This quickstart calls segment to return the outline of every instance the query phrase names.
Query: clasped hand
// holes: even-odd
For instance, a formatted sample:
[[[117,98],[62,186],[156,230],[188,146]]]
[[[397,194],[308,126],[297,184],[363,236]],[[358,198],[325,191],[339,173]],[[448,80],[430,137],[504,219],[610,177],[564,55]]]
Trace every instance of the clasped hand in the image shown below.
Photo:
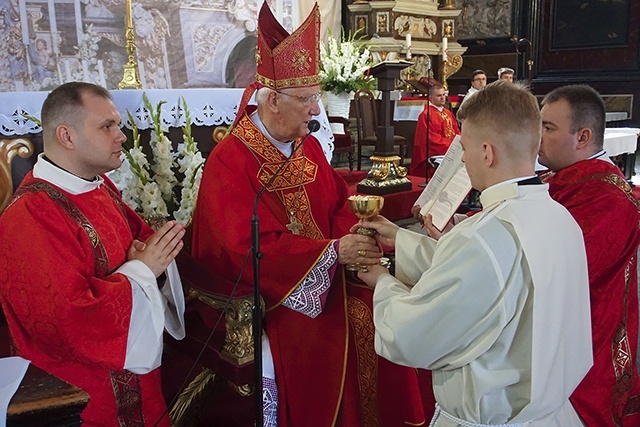
[[[128,251],[128,260],[132,260],[136,259],[141,261],[150,268],[156,278],[161,275],[175,258],[184,245],[182,239],[185,233],[185,229],[183,225],[174,221],[169,221],[159,229],[144,243],[137,240],[133,241]]]

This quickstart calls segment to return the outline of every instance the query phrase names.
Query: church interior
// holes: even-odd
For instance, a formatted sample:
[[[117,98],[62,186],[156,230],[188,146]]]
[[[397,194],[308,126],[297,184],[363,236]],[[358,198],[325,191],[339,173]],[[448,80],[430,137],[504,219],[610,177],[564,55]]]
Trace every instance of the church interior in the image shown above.
[[[498,69],[512,68],[514,81],[526,84],[539,101],[554,88],[571,84],[588,84],[601,94],[606,108],[605,148],[632,187],[635,198],[640,199],[640,2],[631,0],[568,1],[544,0],[318,0],[321,16],[321,44],[355,33],[361,49],[368,49],[367,78],[376,77],[377,87],[369,87],[375,98],[362,100],[354,93],[339,105],[323,93],[318,139],[324,138],[323,150],[332,167],[346,180],[350,194],[383,195],[385,202],[381,214],[404,227],[416,227],[411,211],[427,180],[407,173],[413,154],[418,115],[429,105],[429,82],[441,83],[447,94],[445,107],[456,113],[477,70],[484,70],[488,84],[498,80]],[[0,212],[10,204],[15,189],[31,170],[43,148],[40,108],[49,91],[69,81],[93,82],[108,89],[119,112],[130,149],[137,134],[144,153],[151,157],[150,141],[156,140],[160,129],[177,151],[188,133],[197,144],[197,150],[205,160],[233,124],[245,86],[254,82],[256,69],[257,13],[262,1],[218,0],[181,0],[166,2],[129,0],[125,2],[50,0],[11,0],[0,9],[5,24],[0,29],[0,175]],[[235,283],[221,283],[221,293],[208,292],[201,283],[220,280],[189,255],[176,258],[188,303],[185,319],[193,328],[182,342],[165,336],[162,386],[176,426],[252,427],[255,409],[252,318],[253,296],[248,289],[226,300]],[[81,424],[79,415],[87,404],[88,394],[31,365],[8,406],[7,426],[73,426]],[[287,31],[293,31],[311,11],[315,0],[266,0]],[[11,356],[13,350],[9,330],[0,317],[0,358]],[[430,375],[425,370],[421,387],[425,403],[433,400]],[[220,325],[209,319],[215,319],[222,309],[228,312]],[[126,178],[116,170],[114,180]]]

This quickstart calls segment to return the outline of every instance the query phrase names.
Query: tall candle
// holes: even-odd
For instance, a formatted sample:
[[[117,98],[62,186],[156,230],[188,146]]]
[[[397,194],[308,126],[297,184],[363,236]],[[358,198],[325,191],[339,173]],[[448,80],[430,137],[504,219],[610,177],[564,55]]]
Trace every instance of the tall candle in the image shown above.
[[[146,84],[145,71],[144,62],[142,61],[138,61],[138,65],[140,82],[142,86],[142,89],[146,89]]]
[[[406,59],[409,60],[412,58],[411,41],[411,34],[409,33],[407,34],[406,35]]]
[[[64,63],[65,72],[66,76],[66,82],[71,82],[72,80],[72,78],[70,66],[70,60],[66,60]]]
[[[19,9],[21,25],[22,35],[22,40],[24,45],[27,46],[30,44],[29,37],[29,28],[28,17],[26,7],[26,0],[19,0]]]
[[[82,64],[83,76],[84,82],[90,82],[90,77],[89,73],[88,64],[86,60],[82,60]]]
[[[442,42],[442,51],[443,61],[446,61],[447,59],[448,40],[448,38],[447,37],[443,37]]]
[[[48,0],[48,8],[50,28],[52,39],[52,46],[54,54],[58,54],[59,52],[57,27],[57,23],[56,19],[55,10],[54,0]]]
[[[106,82],[105,78],[103,62],[102,60],[98,60],[97,62],[99,78],[100,83],[102,87],[106,88]]]
[[[129,28],[133,28],[132,7],[132,1],[130,0],[126,0],[125,4],[126,10],[125,9],[126,27]]]
[[[81,11],[80,2],[80,0],[74,0],[74,9],[76,28],[77,40],[78,46],[80,46],[82,39],[84,31],[83,31]]]

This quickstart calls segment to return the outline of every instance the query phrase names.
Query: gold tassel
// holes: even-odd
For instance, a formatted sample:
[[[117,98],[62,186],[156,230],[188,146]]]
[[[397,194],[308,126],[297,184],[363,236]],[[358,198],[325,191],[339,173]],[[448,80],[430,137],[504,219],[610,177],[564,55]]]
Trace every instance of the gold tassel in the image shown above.
[[[181,393],[169,413],[170,420],[172,425],[178,425],[181,420],[197,397],[215,377],[215,373],[205,367],[189,384]]]

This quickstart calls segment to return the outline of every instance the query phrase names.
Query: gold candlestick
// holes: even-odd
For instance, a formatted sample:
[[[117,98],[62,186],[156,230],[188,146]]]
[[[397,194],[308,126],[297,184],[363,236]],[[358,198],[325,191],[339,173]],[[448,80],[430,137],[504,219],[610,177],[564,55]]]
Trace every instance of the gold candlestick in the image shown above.
[[[125,32],[126,46],[126,51],[128,55],[128,62],[123,66],[124,72],[123,78],[118,85],[118,89],[141,89],[142,85],[139,78],[138,66],[135,60],[136,47],[135,46],[135,37],[133,25],[132,8],[132,0],[126,0],[125,20],[126,26]]]

